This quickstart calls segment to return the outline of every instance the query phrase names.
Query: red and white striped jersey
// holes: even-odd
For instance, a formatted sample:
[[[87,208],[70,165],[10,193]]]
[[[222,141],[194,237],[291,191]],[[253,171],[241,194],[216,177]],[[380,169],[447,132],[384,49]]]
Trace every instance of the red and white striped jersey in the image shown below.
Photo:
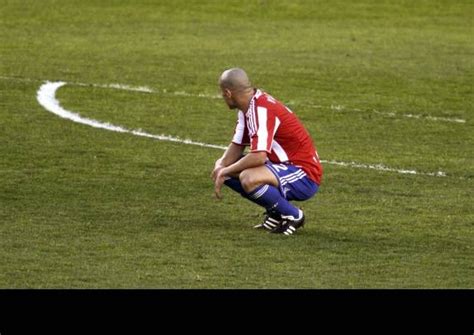
[[[250,152],[266,151],[271,162],[291,164],[303,169],[310,179],[320,185],[322,174],[322,167],[315,147],[309,134],[296,116],[291,110],[268,94],[257,89],[255,94],[252,98],[250,102],[249,108],[246,113],[239,110],[237,124],[232,142],[238,145],[250,146]]]

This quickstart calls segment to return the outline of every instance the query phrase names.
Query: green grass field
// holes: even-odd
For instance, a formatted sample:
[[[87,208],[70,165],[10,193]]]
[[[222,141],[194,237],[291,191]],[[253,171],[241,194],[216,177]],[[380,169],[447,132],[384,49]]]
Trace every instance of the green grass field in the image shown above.
[[[0,288],[474,288],[474,121],[473,114],[474,52],[473,6],[471,1],[198,1],[0,0]],[[246,69],[254,83],[291,107],[304,123],[314,139],[326,170],[318,196],[301,204],[307,215],[307,226],[292,237],[252,230],[264,211],[225,188],[223,201],[214,200],[210,173],[222,150],[161,141],[98,129],[68,121],[46,111],[35,98],[44,81],[64,81],[70,83],[56,92],[62,107],[89,118],[155,134],[163,134],[226,146],[232,137],[236,116],[221,100],[207,97],[218,94],[217,79],[224,69],[236,66]],[[371,165],[381,164],[396,170],[416,170],[418,175],[337,165],[333,161]],[[154,94],[95,86],[115,83],[150,87]],[[447,176],[428,175],[442,170]]]

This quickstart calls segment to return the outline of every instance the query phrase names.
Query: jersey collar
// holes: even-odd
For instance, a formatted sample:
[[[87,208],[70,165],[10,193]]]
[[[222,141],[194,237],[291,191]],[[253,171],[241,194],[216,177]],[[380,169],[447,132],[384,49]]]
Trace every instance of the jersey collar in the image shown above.
[[[246,114],[253,111],[255,105],[255,101],[264,93],[259,89],[255,88],[255,93],[252,97],[250,101],[248,111],[247,109]]]

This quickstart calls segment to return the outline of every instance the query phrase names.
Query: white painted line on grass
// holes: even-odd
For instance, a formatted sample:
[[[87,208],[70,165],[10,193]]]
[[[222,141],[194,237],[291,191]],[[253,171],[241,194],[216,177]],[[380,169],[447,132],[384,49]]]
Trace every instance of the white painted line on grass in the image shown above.
[[[385,116],[394,117],[401,117],[419,119],[424,119],[432,121],[436,121],[456,123],[466,123],[465,119],[456,118],[452,117],[438,117],[429,115],[415,114],[402,114],[394,112],[387,112],[379,111],[375,109],[367,109],[365,110],[357,108],[348,108],[342,105],[334,105],[326,106],[309,103],[300,103],[296,101],[291,102],[296,105],[305,106],[317,109],[328,109],[332,111],[338,112],[345,111],[366,112],[370,112],[381,115]]]
[[[114,83],[110,84],[89,84],[78,82],[67,83],[70,84],[85,87],[94,87],[101,88],[122,90],[135,92],[152,93],[157,93],[168,94],[178,96],[195,97],[213,99],[218,99],[222,98],[218,95],[213,95],[201,93],[190,93],[183,91],[168,91],[167,89],[157,90],[151,88],[146,86],[130,86],[130,85]]]
[[[122,90],[135,92],[152,93],[157,93],[168,94],[178,96],[195,97],[213,99],[218,99],[222,97],[216,95],[212,95],[201,93],[190,93],[183,91],[169,91],[166,89],[158,90],[145,86],[133,86],[122,84],[115,83],[109,84],[89,84],[78,82],[67,83],[69,84],[86,87],[94,87],[101,88]]]
[[[326,109],[337,112],[345,111],[368,112],[390,117],[401,117],[415,119],[454,123],[463,124],[467,123],[466,119],[446,117],[440,117],[428,115],[416,114],[401,114],[393,112],[385,112],[372,109],[348,108],[342,105],[334,104],[327,106],[304,102],[294,101],[289,101],[288,105],[304,106],[319,109]],[[125,84],[114,83],[110,84],[89,84],[78,82],[68,82],[68,85],[75,85],[85,87],[92,87],[122,90],[136,92],[160,94],[168,94],[177,96],[194,97],[213,99],[221,99],[221,96],[202,93],[191,93],[183,91],[169,91],[166,89],[157,90],[146,86],[133,86]],[[0,76],[0,79],[12,80],[30,82],[40,82],[41,80],[26,78],[11,77],[5,76]]]
[[[117,83],[105,84],[91,84],[80,82],[68,82],[67,85],[72,85],[84,87],[92,87],[108,89],[112,89],[128,91],[135,92],[150,93],[159,94],[166,94],[178,96],[195,97],[211,99],[221,99],[221,96],[217,95],[218,94],[213,95],[204,93],[191,93],[183,91],[170,91],[166,89],[157,90],[146,86],[135,86],[124,84]],[[44,80],[33,79],[29,78],[21,78],[4,76],[0,76],[0,79],[10,80],[14,81],[25,82],[44,82]]]
[[[413,114],[400,114],[393,112],[384,112],[373,109],[371,110],[364,110],[357,108],[347,108],[342,105],[334,105],[326,106],[309,103],[301,103],[297,101],[292,101],[287,104],[293,104],[302,106],[306,106],[318,109],[327,109],[338,112],[341,111],[372,112],[380,115],[392,117],[401,117],[419,119],[424,119],[434,121],[438,121],[456,123],[466,123],[465,119],[445,117],[437,117],[429,115]],[[114,83],[110,84],[89,84],[78,82],[70,82],[67,84],[85,87],[93,87],[111,89],[115,89],[135,92],[168,94],[178,96],[195,97],[213,99],[221,99],[219,95],[214,95],[203,93],[191,93],[183,91],[169,91],[166,89],[158,90],[150,88],[146,86],[133,86],[125,84]],[[31,82],[40,80],[25,78],[20,78],[0,76],[0,79],[23,81]]]
[[[76,113],[67,110],[62,107],[56,97],[56,91],[61,87],[67,84],[66,82],[47,82],[39,88],[37,95],[37,99],[40,105],[44,107],[48,111],[62,118],[78,123],[101,129],[124,133],[129,133],[138,136],[152,138],[158,140],[180,143],[218,149],[225,150],[226,146],[217,145],[194,141],[189,139],[182,139],[178,137],[174,137],[169,135],[156,135],[145,132],[141,130],[133,130],[127,129],[121,126],[117,126],[112,124],[83,117]],[[381,164],[374,165],[351,162],[343,162],[331,160],[321,160],[322,163],[350,167],[376,170],[381,171],[395,172],[403,174],[423,175],[439,177],[445,177],[446,173],[441,171],[430,173],[417,172],[416,170],[397,169],[388,167]]]
[[[124,133],[130,133],[134,135],[151,138],[159,140],[175,142],[181,143],[225,150],[227,147],[199,142],[198,142],[187,139],[183,139],[167,135],[156,135],[147,133],[141,130],[130,130],[120,126],[83,117],[76,113],[67,110],[60,106],[59,102],[56,98],[56,91],[62,86],[66,85],[66,82],[47,82],[39,88],[37,95],[37,99],[40,105],[44,107],[48,111],[59,116],[59,117],[70,120],[74,122],[97,128]]]
[[[330,164],[349,167],[368,169],[371,169],[381,171],[396,172],[402,174],[424,175],[428,176],[445,177],[447,176],[445,172],[441,171],[426,173],[421,173],[414,170],[400,169],[396,169],[388,167],[382,164],[364,164],[353,162],[344,162],[332,160],[328,161],[325,161],[325,163]]]
[[[420,119],[425,119],[433,121],[442,121],[447,122],[462,123],[466,123],[466,120],[457,118],[441,117],[436,117],[428,115],[412,114],[400,114],[393,112],[382,112],[374,109],[371,111],[377,114],[393,117],[402,116],[402,117]]]

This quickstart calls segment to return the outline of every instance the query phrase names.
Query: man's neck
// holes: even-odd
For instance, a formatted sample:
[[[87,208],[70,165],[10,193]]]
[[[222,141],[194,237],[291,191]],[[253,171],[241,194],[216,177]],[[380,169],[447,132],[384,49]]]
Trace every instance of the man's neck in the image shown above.
[[[250,89],[249,92],[243,95],[241,99],[241,102],[239,106],[239,109],[245,112],[247,111],[250,105],[250,103],[257,90],[254,87],[251,91]]]

